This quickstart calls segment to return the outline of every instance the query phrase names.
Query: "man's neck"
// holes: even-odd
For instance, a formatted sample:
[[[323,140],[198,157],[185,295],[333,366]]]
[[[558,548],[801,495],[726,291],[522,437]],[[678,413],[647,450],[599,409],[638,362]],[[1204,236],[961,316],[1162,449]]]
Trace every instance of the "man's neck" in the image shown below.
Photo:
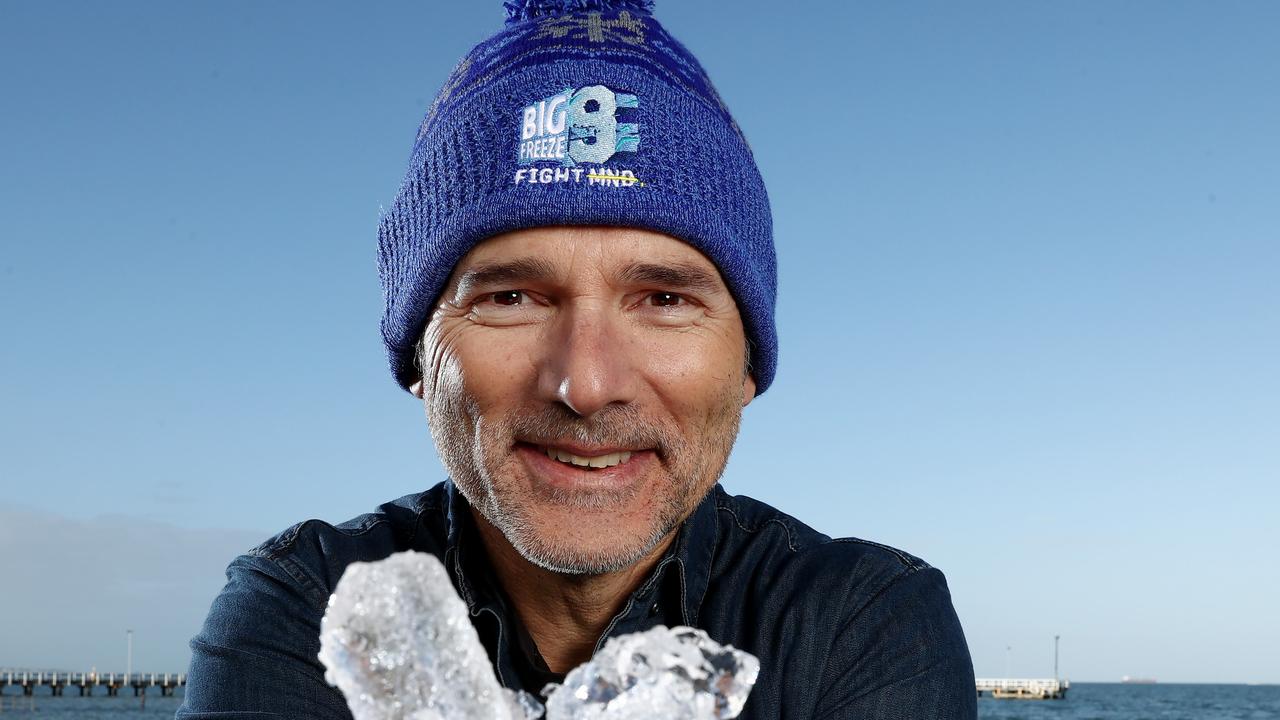
[[[621,571],[598,575],[569,575],[553,572],[532,564],[516,551],[497,528],[473,510],[478,529],[497,577],[551,672],[565,673],[589,659],[601,635],[629,597],[645,579],[670,545],[677,533],[673,532],[639,562]]]

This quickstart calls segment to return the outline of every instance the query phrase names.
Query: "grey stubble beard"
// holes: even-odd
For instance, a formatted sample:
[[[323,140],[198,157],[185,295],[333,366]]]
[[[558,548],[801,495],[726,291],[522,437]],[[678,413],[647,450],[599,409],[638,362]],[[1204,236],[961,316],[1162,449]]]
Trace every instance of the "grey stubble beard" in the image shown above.
[[[456,487],[481,516],[501,532],[514,549],[528,562],[552,572],[569,575],[598,575],[621,571],[640,561],[679,526],[721,477],[740,425],[742,407],[727,391],[705,421],[702,444],[688,441],[673,424],[653,420],[632,405],[608,407],[590,418],[580,418],[563,405],[544,403],[515,411],[507,417],[483,418],[476,404],[467,394],[460,377],[456,377],[437,384],[424,395],[429,426],[440,458]],[[577,547],[540,536],[536,525],[518,490],[508,489],[505,503],[499,483],[505,468],[509,477],[519,460],[512,453],[516,438],[534,442],[571,440],[580,444],[628,447],[654,447],[671,474],[675,487],[650,501],[659,503],[652,527],[636,542],[609,552],[599,548]],[[641,488],[634,486],[616,490],[581,492],[543,489],[537,497],[541,502],[592,511],[621,505],[633,500]]]

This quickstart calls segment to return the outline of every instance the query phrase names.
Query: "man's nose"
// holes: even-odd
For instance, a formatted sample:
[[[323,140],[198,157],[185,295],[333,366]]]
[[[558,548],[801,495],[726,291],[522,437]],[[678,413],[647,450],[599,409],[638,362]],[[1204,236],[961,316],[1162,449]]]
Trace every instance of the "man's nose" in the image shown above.
[[[581,417],[589,417],[612,404],[625,404],[635,400],[638,378],[632,358],[634,340],[628,336],[621,319],[599,307],[566,308],[558,320],[554,331],[549,335],[539,378],[540,394],[545,398],[562,403]]]

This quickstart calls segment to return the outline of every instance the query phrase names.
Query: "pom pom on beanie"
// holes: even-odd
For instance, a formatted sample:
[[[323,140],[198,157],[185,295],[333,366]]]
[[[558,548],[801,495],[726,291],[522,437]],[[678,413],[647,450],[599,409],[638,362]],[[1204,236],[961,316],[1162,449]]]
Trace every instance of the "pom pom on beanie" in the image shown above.
[[[511,24],[537,18],[589,11],[606,12],[625,10],[651,15],[653,8],[653,0],[517,0],[519,1],[503,3],[508,13],[507,24]]]

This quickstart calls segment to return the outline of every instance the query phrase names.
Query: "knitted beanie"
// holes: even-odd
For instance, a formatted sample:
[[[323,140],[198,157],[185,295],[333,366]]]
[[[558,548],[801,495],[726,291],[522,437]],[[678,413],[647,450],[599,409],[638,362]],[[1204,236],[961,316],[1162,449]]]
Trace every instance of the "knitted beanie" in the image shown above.
[[[428,110],[413,145],[406,177],[379,226],[379,267],[386,305],[381,327],[393,375],[405,389],[421,378],[414,357],[416,344],[456,263],[480,241],[509,230],[551,225],[628,226],[655,230],[689,243],[716,264],[738,305],[749,342],[757,395],[770,385],[776,369],[777,343],[774,319],[777,268],[767,193],[747,142],[697,60],[652,17],[652,0],[521,0],[507,3],[506,28],[474,48],[456,68]]]

